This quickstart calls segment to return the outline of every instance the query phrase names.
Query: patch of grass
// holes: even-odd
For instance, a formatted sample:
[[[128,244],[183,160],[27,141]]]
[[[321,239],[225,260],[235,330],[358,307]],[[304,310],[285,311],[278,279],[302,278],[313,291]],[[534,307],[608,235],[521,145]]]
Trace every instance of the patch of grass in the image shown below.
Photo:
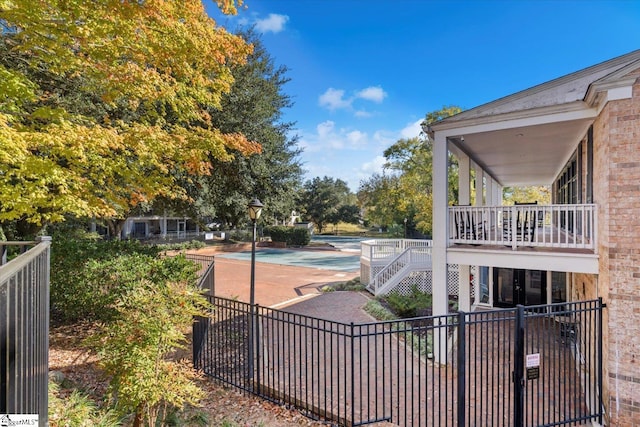
[[[321,290],[325,293],[337,291],[347,291],[358,292],[366,290],[366,286],[361,283],[359,277],[350,280],[346,282],[342,282],[334,284],[324,286]]]
[[[49,402],[48,411],[50,427],[79,426],[89,425],[97,427],[116,427],[122,425],[121,419],[111,410],[106,410],[99,408],[97,404],[87,396],[77,390],[73,390],[69,396],[64,399],[59,397],[60,391],[60,387],[57,383],[50,381],[48,386]]]
[[[322,234],[333,235],[356,236],[361,236],[367,233],[367,229],[357,224],[353,224],[341,222],[336,225],[334,224],[327,224],[324,228]]]
[[[366,312],[378,320],[384,321],[391,320],[396,320],[397,316],[382,305],[377,299],[372,299],[367,302],[363,308],[365,312]]]

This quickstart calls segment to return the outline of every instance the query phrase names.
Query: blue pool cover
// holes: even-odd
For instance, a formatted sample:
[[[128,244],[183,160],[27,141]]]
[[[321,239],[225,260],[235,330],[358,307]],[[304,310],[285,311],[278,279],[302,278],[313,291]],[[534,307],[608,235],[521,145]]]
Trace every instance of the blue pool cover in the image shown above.
[[[342,271],[358,271],[360,268],[360,257],[359,244],[362,239],[346,238],[316,238],[315,235],[313,241],[322,241],[331,244],[337,248],[342,249],[337,251],[331,250],[284,249],[266,248],[258,248],[256,251],[256,262],[262,262],[303,267]],[[251,251],[244,251],[217,255],[218,257],[249,261],[251,258]]]

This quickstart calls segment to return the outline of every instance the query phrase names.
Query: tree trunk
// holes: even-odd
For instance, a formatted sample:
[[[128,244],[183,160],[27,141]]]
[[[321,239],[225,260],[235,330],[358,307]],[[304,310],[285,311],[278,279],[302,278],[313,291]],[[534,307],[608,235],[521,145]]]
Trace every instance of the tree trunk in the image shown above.
[[[135,417],[133,421],[133,427],[143,427],[143,406],[139,405],[137,409],[136,407]]]
[[[126,220],[122,219],[106,219],[105,222],[108,228],[110,237],[116,240],[121,240],[122,235],[122,231],[124,227]]]

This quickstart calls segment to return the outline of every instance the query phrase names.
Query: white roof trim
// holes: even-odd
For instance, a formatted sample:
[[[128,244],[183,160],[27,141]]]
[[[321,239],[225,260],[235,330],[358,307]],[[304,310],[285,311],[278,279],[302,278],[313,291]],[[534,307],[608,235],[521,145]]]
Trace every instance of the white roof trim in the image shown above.
[[[521,127],[575,120],[586,119],[594,119],[598,115],[598,110],[594,108],[585,108],[584,102],[574,102],[572,108],[567,108],[569,105],[546,107],[536,110],[536,115],[532,110],[515,112],[489,117],[476,118],[460,122],[445,122],[438,125],[437,132],[446,137],[463,136],[466,134],[472,134]]]

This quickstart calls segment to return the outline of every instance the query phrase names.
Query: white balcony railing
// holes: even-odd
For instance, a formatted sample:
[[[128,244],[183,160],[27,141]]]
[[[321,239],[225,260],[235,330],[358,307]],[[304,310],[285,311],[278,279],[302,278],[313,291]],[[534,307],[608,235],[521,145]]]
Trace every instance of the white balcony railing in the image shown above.
[[[379,240],[369,240],[361,242],[361,258],[372,262],[385,260],[390,261],[405,251],[406,249],[416,247],[432,247],[432,240],[416,239],[381,239]]]
[[[596,250],[597,214],[596,204],[539,205],[531,204],[529,205],[503,206],[459,206],[449,207],[449,244],[493,245],[508,246],[515,250],[519,247],[534,247]]]

